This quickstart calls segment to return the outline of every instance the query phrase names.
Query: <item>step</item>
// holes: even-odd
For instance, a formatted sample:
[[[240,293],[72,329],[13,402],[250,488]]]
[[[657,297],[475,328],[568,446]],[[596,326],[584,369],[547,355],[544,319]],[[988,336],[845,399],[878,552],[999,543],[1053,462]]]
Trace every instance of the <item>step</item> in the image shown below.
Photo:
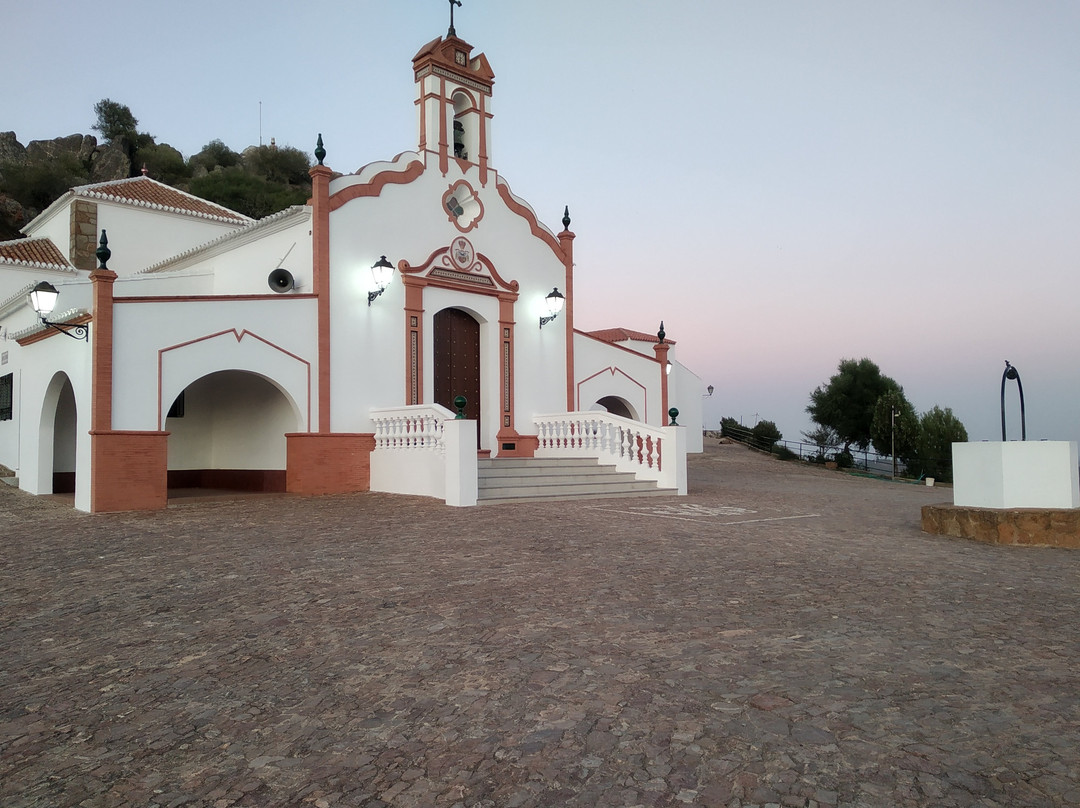
[[[651,496],[674,496],[676,491],[658,488],[654,481],[638,480],[631,472],[618,472],[613,465],[602,465],[594,458],[510,458],[479,461],[478,470],[478,504],[497,504],[513,502],[598,499]]]
[[[478,477],[482,480],[513,479],[528,479],[544,477],[569,478],[578,478],[602,475],[608,475],[618,478],[626,476],[626,472],[618,472],[614,466],[598,466],[594,464],[590,466],[576,466],[565,467],[549,466],[523,467],[517,466],[504,469],[494,468],[478,468]]]
[[[630,498],[659,497],[672,497],[677,496],[677,490],[654,488],[646,490],[620,491],[612,491],[601,493],[588,493],[576,491],[561,492],[557,490],[552,490],[545,492],[532,491],[521,495],[512,495],[501,492],[497,496],[480,494],[477,501],[477,505],[487,505],[517,503],[587,500],[604,500]]]
[[[478,460],[478,468],[482,470],[494,468],[501,469],[524,468],[568,468],[577,467],[596,468],[600,465],[598,459],[585,457],[561,458],[544,457],[540,458],[507,458],[485,459]]]
[[[0,482],[2,482],[15,487],[18,487],[19,483],[19,478],[14,476],[4,476],[0,478]]]

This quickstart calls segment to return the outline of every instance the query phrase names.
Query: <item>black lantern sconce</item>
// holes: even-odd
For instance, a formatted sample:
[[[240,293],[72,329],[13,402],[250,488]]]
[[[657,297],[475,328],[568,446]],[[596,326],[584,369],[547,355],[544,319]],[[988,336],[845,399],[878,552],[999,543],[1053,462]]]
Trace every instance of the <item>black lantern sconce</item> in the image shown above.
[[[565,302],[565,296],[561,294],[556,286],[545,298],[545,302],[550,316],[540,318],[539,322],[540,328],[554,320],[563,309]]]
[[[371,268],[372,277],[376,288],[368,293],[368,303],[369,307],[376,298],[383,293],[393,278],[393,266],[387,259],[384,254]]]
[[[37,284],[29,294],[30,304],[39,317],[42,324],[75,339],[89,342],[89,323],[76,324],[52,322],[47,319],[54,309],[59,293],[57,289],[48,282],[43,281]]]

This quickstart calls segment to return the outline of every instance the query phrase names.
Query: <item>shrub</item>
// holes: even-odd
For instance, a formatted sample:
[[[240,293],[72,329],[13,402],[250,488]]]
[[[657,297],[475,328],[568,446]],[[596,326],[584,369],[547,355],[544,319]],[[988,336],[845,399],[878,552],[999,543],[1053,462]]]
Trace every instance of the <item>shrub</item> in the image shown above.
[[[751,431],[753,447],[768,451],[772,449],[776,442],[782,439],[782,434],[773,421],[759,421]]]
[[[741,425],[736,419],[728,417],[721,418],[721,437],[728,437],[741,442],[750,442],[752,435],[751,430]]]

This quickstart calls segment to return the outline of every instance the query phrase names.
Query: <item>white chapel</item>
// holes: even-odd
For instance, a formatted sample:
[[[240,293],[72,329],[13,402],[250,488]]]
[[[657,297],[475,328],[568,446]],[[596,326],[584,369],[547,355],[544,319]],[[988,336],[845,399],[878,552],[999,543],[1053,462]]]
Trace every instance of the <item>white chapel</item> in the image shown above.
[[[76,509],[97,512],[167,507],[170,489],[212,488],[319,494],[374,491],[430,496],[459,507],[538,496],[686,494],[686,452],[702,451],[702,381],[676,359],[676,345],[663,333],[614,328],[587,333],[575,327],[575,273],[601,270],[574,264],[574,235],[568,209],[556,229],[549,229],[492,164],[494,80],[491,64],[451,29],[413,57],[418,127],[416,148],[344,175],[331,169],[333,144],[318,139],[311,200],[257,221],[144,176],[73,188],[24,228],[26,238],[0,243],[0,462],[30,494],[73,493]]]

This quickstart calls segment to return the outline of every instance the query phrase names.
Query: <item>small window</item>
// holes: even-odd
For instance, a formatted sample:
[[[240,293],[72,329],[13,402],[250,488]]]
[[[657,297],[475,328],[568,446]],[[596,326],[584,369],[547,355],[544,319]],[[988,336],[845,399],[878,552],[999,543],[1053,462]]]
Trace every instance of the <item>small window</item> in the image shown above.
[[[12,420],[13,416],[13,374],[8,374],[0,377],[0,420]]]

